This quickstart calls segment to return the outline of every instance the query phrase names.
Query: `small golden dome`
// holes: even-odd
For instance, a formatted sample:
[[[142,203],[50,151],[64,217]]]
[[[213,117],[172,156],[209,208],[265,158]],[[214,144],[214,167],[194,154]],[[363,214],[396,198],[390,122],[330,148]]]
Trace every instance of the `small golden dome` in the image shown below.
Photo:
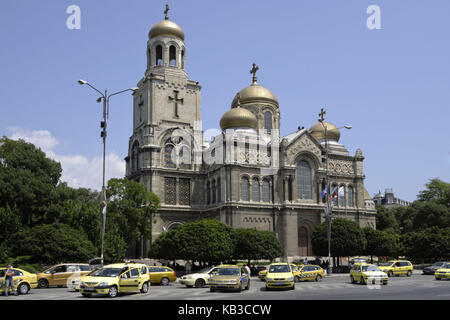
[[[168,20],[163,20],[154,25],[151,29],[149,33],[149,39],[151,39],[155,37],[163,35],[168,36],[173,36],[178,38],[184,41],[184,33],[182,29],[175,23],[167,19]]]
[[[223,131],[230,128],[251,128],[257,131],[258,123],[257,118],[253,113],[246,109],[240,107],[236,107],[226,112],[222,117],[220,121],[220,126]]]
[[[333,140],[337,142],[339,141],[340,137],[340,132],[338,128],[334,125],[330,123],[324,121],[323,124],[319,122],[313,125],[310,129],[311,134],[317,139],[320,140],[324,140],[325,138],[325,132],[324,125],[327,129],[327,139],[329,140]]]
[[[271,91],[264,87],[259,85],[255,80],[251,85],[243,89],[239,92],[240,98],[240,104],[257,103],[266,103],[275,104],[278,108],[278,100]],[[237,104],[237,100],[235,96],[232,102],[232,108],[235,108]]]

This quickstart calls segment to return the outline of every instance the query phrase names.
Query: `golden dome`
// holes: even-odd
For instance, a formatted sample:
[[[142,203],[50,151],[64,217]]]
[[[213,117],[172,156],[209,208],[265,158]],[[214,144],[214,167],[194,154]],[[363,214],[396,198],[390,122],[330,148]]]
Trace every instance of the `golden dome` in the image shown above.
[[[255,80],[251,85],[243,89],[239,92],[240,98],[240,104],[257,103],[266,103],[275,104],[278,108],[278,100],[271,91],[264,87],[259,85]],[[232,108],[236,108],[237,101],[236,96],[232,102]]]
[[[220,126],[223,131],[230,128],[251,128],[257,131],[258,123],[257,118],[253,113],[246,109],[240,107],[236,107],[226,112],[222,117],[220,121]]]
[[[151,29],[149,33],[149,38],[151,39],[155,37],[163,35],[168,36],[173,36],[178,38],[184,41],[184,33],[182,29],[175,23],[167,19],[168,20],[163,20],[154,25]]]
[[[327,139],[330,140],[334,140],[338,142],[340,138],[340,132],[338,128],[332,124],[324,121],[323,124],[319,122],[313,125],[310,129],[311,134],[317,139],[320,140],[324,140],[325,138],[325,132],[324,125],[327,129]]]

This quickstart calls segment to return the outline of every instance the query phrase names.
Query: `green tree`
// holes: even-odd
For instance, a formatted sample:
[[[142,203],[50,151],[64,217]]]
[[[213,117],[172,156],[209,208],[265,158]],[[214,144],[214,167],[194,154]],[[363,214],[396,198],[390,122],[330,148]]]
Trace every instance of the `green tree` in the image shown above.
[[[153,193],[146,190],[144,185],[138,182],[124,178],[120,179],[113,178],[108,181],[107,194],[108,202],[106,223],[112,223],[117,225],[121,236],[125,241],[129,245],[140,238],[142,236],[147,239],[151,239],[151,224],[150,222],[152,214],[156,212],[160,206],[159,198]]]
[[[366,241],[366,245],[363,253],[367,255],[374,256],[395,256],[397,253],[397,238],[395,234],[374,229],[370,227],[363,227],[362,230],[364,234]]]
[[[231,236],[231,228],[217,220],[213,219],[207,219],[186,223],[163,234],[153,242],[149,253],[150,257],[162,259],[180,259],[204,262],[211,262],[215,263],[232,259],[233,253],[233,244]]]
[[[366,244],[364,234],[357,222],[342,218],[337,218],[332,220],[331,229],[331,254],[335,257],[350,256],[359,255],[364,251]],[[317,255],[328,256],[328,236],[327,231],[328,227],[327,223],[323,223],[317,226],[313,231],[311,238],[312,250]]]
[[[430,180],[430,181],[426,186],[425,190],[419,192],[418,197],[418,201],[425,202],[435,202],[443,205],[450,209],[450,183],[448,183],[436,178]]]
[[[82,261],[86,261],[94,256],[96,252],[94,245],[89,241],[84,233],[78,230],[74,229],[67,225],[59,223],[45,224],[33,227],[30,231],[20,232],[13,236],[13,246],[12,250],[15,256],[30,256],[30,261],[39,263],[50,264],[65,262]]]
[[[30,228],[37,224],[42,223],[41,219],[44,215],[45,208],[51,201],[50,195],[60,179],[62,170],[60,164],[46,157],[45,153],[33,145],[22,140],[15,141],[4,137],[0,141],[0,206],[5,207],[7,203],[11,207],[16,207],[21,214],[22,225],[26,226]]]
[[[234,250],[233,254],[233,258],[238,260],[241,259],[246,259],[250,264],[250,260],[267,259],[271,260],[282,255],[283,249],[281,244],[274,232],[265,231],[250,229],[232,229],[232,237]]]

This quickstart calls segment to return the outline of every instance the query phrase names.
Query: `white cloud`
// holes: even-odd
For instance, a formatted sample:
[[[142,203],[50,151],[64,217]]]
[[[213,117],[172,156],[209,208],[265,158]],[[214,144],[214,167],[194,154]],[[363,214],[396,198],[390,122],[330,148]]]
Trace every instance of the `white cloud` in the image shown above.
[[[96,157],[89,159],[82,155],[64,155],[56,153],[53,149],[59,144],[58,140],[52,136],[50,132],[46,130],[41,130],[31,131],[21,128],[15,127],[11,127],[7,129],[12,133],[9,138],[15,140],[22,139],[27,142],[32,143],[46,153],[47,157],[61,163],[62,169],[63,170],[61,180],[67,182],[68,185],[74,188],[84,187],[101,191],[103,171],[103,161],[102,157]],[[113,153],[108,153],[105,158],[106,168],[106,179],[105,184],[111,178],[122,178],[125,174],[125,161],[121,160],[117,154]]]

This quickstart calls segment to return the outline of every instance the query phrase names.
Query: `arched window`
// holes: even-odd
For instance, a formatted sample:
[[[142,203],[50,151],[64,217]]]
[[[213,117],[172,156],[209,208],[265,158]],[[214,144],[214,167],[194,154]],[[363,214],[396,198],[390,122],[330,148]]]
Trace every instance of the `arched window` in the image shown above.
[[[169,65],[175,67],[176,65],[176,47],[172,45],[172,46],[169,47]]]
[[[185,57],[184,59],[185,55],[185,51],[183,49],[181,52],[181,68],[184,69],[185,67]]]
[[[256,202],[259,202],[260,200],[260,184],[258,179],[257,178],[253,178],[252,183],[252,200]]]
[[[271,133],[272,127],[272,113],[268,111],[267,110],[264,114],[264,129],[268,132],[266,133]]]
[[[345,191],[345,186],[343,185],[339,187],[338,193],[339,205],[340,207],[344,207],[346,206]]]
[[[163,46],[160,45],[156,46],[156,58],[155,62],[156,66],[162,66],[163,64],[163,52],[162,47]]]
[[[312,199],[312,177],[311,168],[308,162],[306,161],[300,161],[297,167],[297,171],[298,191],[298,198],[301,199]]]
[[[263,180],[262,189],[262,201],[265,202],[270,202],[270,182],[266,179]]]
[[[249,179],[246,177],[242,177],[241,182],[241,200],[245,201],[249,201]]]
[[[175,162],[173,161],[175,157],[174,152],[174,145],[170,144],[166,144],[164,150],[164,166],[170,168],[175,168],[176,166]]]
[[[349,186],[348,188],[348,192],[347,199],[349,208],[350,207],[354,207],[354,190],[352,186]]]

